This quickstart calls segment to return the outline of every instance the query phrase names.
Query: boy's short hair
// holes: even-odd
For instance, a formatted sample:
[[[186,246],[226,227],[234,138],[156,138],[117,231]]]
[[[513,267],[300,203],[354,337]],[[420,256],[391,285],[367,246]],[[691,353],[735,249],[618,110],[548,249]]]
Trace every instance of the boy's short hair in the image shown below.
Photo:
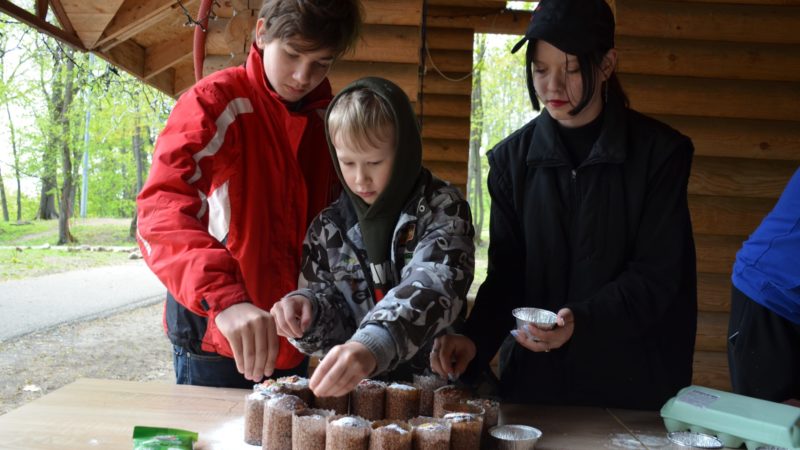
[[[360,88],[342,94],[331,107],[327,117],[328,132],[332,143],[337,136],[357,150],[369,147],[375,147],[389,139],[394,138],[395,128],[395,116],[387,100],[380,96],[370,89]]]
[[[259,19],[265,19],[265,36],[269,42],[277,38],[285,41],[293,37],[298,37],[310,44],[307,48],[298,49],[306,51],[314,51],[324,48],[333,50],[335,56],[339,56],[353,49],[361,28],[363,14],[359,0],[264,0],[259,13]]]

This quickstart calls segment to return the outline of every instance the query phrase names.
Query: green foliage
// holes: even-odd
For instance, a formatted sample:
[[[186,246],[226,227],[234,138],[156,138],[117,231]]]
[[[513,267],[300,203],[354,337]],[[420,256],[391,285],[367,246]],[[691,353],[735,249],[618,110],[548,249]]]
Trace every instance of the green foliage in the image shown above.
[[[130,247],[136,245],[128,238],[130,223],[130,219],[72,219],[71,224],[71,230],[81,245],[98,246],[117,246]],[[46,244],[54,245],[58,239],[58,222],[52,220],[46,221],[35,220],[19,224],[0,222],[0,246],[38,246]]]
[[[499,142],[536,116],[536,112],[532,109],[526,87],[525,62],[524,48],[512,55],[510,50],[519,39],[519,36],[485,35],[486,48],[482,59],[474,55],[476,61],[475,70],[480,71],[481,85],[481,110],[472,112],[471,123],[472,128],[481,127],[481,163],[482,185],[486,187],[486,179],[489,169],[486,153]],[[472,294],[476,293],[479,286],[486,277],[488,254],[491,200],[485,188],[482,198],[484,226],[481,232],[481,244],[476,249],[476,261],[475,280],[471,289]],[[513,2],[512,9],[530,9],[534,6],[532,2]],[[476,39],[485,38],[476,36]]]
[[[18,224],[12,223],[0,222],[0,246],[22,245],[37,245],[42,242],[37,242],[33,244],[29,241],[36,241],[38,236],[51,234],[53,227],[53,221],[31,221]],[[57,231],[57,223],[56,225],[56,233]]]
[[[536,114],[531,107],[526,85],[524,48],[512,55],[510,51],[514,44],[520,39],[516,36],[488,35],[486,51],[480,66],[482,81],[482,106],[483,129],[482,148],[484,153],[513,132],[532,119]]]
[[[22,24],[4,20],[0,25],[0,72],[4,76],[0,80],[0,165],[6,190],[16,191],[15,169],[19,170],[24,192],[31,198],[40,198],[41,178],[48,174],[55,177],[55,187],[49,192],[57,196],[64,175],[59,142],[66,141],[71,149],[72,175],[76,193],[73,209],[75,215],[79,214],[82,183],[82,159],[84,151],[89,151],[87,216],[92,217],[132,217],[137,191],[137,166],[132,147],[137,129],[142,143],[143,172],[145,178],[155,136],[164,125],[175,101],[105,62],[81,53],[70,55],[75,64],[74,97],[69,113],[66,133],[57,119],[58,87],[64,84],[65,60],[59,57],[60,44]],[[16,160],[11,154],[8,129],[13,125],[18,154]],[[8,197],[12,217],[16,217],[15,199]],[[84,142],[87,130],[89,141]]]
[[[110,265],[123,264],[128,261],[128,254],[117,252],[69,252],[61,250],[50,250],[28,249],[23,250],[11,249],[0,249],[0,282],[11,280],[44,275],[67,270],[73,270]]]
[[[33,246],[54,245],[58,240],[58,222],[53,220],[45,221],[35,220],[19,224],[0,222],[0,282],[9,280],[92,267],[115,264],[122,264],[128,261],[130,252],[92,251],[68,251],[62,248],[27,248]],[[102,246],[134,249],[136,244],[128,239],[130,219],[73,219],[71,230],[81,245],[93,247]]]

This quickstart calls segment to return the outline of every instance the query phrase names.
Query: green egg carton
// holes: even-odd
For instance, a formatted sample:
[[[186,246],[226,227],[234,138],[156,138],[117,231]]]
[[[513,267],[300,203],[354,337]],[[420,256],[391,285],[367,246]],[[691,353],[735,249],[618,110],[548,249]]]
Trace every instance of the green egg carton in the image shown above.
[[[666,428],[669,432],[686,430],[716,436],[725,447],[738,448],[745,444],[748,450],[755,450],[761,447],[778,447],[790,450],[800,450],[800,408],[694,385],[680,390],[676,396],[668,400],[660,411]]]

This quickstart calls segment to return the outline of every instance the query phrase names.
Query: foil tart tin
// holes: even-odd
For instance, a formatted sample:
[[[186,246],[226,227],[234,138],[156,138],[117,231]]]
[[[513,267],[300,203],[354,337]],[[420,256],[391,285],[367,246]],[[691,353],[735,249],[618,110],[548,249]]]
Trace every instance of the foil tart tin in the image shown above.
[[[677,431],[675,432],[670,432],[667,436],[670,441],[678,445],[689,447],[709,449],[720,449],[724,447],[721,440],[714,436],[702,433],[686,431]]]
[[[521,328],[527,324],[532,324],[540,329],[549,330],[555,327],[557,322],[557,315],[549,310],[529,307],[522,308],[516,308],[511,312],[516,319],[517,328]]]
[[[500,450],[532,450],[538,440],[543,434],[539,429],[525,425],[507,424],[509,425],[497,425],[489,429],[489,433],[492,443],[492,448]]]

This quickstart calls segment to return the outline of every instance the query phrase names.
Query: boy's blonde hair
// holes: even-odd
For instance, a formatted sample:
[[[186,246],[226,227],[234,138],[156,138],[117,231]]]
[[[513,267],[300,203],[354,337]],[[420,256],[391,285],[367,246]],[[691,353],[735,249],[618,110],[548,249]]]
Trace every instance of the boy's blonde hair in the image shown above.
[[[331,142],[337,138],[357,151],[368,147],[375,147],[390,140],[395,140],[395,116],[388,102],[371,90],[362,88],[343,93],[333,104],[328,114],[327,120],[328,130]]]
[[[258,18],[266,20],[264,37],[270,42],[275,39],[285,41],[293,37],[298,37],[310,44],[305,48],[297,49],[304,51],[314,51],[322,49],[331,49],[336,57],[352,50],[360,33],[363,14],[359,0],[264,0]]]

